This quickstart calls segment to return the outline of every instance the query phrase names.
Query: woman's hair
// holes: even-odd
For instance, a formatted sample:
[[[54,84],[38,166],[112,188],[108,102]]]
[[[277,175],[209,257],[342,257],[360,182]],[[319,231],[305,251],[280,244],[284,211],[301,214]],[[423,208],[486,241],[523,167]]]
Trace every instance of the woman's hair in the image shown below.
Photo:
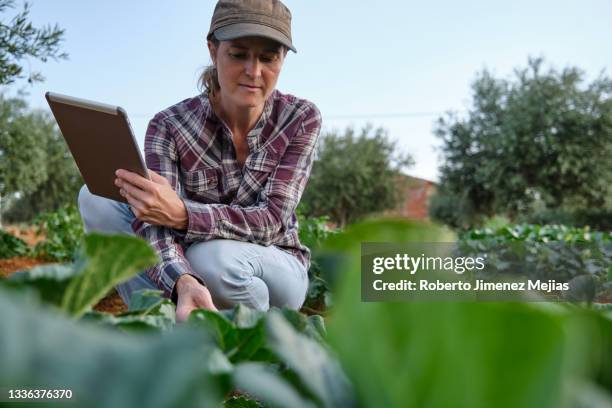
[[[198,82],[198,89],[202,92],[204,92],[208,95],[214,94],[219,91],[220,87],[218,80],[218,75],[216,67],[213,65],[208,65],[204,70],[200,76]],[[214,35],[211,35],[209,39],[214,45],[216,50],[218,50],[220,42]]]
[[[216,67],[213,65],[208,65],[204,70],[200,76],[198,80],[198,89],[202,92],[204,92],[208,95],[214,94],[219,91],[220,87],[218,80],[218,75]],[[214,45],[216,50],[218,50],[220,42],[214,35],[210,35],[209,39]],[[282,53],[286,56],[289,50],[285,45],[281,45],[282,49]]]

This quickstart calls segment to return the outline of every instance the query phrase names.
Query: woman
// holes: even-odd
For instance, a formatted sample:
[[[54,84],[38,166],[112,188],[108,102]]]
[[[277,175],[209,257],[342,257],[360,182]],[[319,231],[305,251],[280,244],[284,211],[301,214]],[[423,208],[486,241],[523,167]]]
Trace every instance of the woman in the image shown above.
[[[295,211],[311,171],[314,150],[321,126],[320,114],[314,103],[274,90],[288,50],[296,51],[291,40],[291,13],[279,0],[220,0],[216,5],[207,39],[212,64],[200,78],[206,92],[163,110],[150,121],[145,138],[145,159],[150,172],[150,181],[134,173],[119,169],[115,183],[130,205],[92,195],[84,185],[79,195],[79,205],[86,231],[134,233],[148,240],[159,254],[162,262],[116,288],[127,304],[132,291],[145,288],[160,289],[177,304],[177,320],[184,321],[194,308],[230,308],[239,302],[261,311],[273,306],[299,309],[304,301],[308,285],[309,250],[299,242]]]

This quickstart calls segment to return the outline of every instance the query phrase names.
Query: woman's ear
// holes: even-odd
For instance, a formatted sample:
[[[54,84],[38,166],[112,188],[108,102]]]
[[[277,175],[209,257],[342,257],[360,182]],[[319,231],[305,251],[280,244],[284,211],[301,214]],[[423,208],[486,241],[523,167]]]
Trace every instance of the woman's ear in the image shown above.
[[[212,41],[208,40],[207,43],[207,44],[209,51],[210,57],[213,63],[213,65],[216,65],[216,57],[217,49]]]

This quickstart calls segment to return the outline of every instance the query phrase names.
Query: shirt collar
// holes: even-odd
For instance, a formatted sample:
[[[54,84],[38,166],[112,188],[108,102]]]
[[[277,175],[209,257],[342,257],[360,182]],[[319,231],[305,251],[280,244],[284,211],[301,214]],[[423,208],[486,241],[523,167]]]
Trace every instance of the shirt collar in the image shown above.
[[[260,133],[260,132],[268,121],[272,111],[277,90],[275,88],[272,93],[265,102],[263,111],[258,121],[252,130],[248,133],[247,138],[255,136]]]

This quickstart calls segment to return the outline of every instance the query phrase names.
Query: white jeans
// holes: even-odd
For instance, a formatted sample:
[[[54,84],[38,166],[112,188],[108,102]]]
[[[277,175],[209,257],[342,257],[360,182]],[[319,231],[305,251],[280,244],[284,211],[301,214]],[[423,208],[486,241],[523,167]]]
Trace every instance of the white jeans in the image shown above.
[[[185,255],[194,273],[198,275],[206,285],[217,308],[222,309],[231,308],[239,302],[257,310],[266,310],[271,306],[299,309],[304,302],[309,284],[307,270],[295,256],[272,245],[267,247],[252,243],[221,239],[193,243],[185,250]],[[85,185],[79,191],[78,204],[83,221],[85,232],[97,232],[110,234],[121,233],[132,235],[131,223],[135,216],[127,204],[104,198],[90,193]],[[158,289],[144,271],[128,281],[117,286],[116,289],[127,305],[132,292],[141,289]]]

